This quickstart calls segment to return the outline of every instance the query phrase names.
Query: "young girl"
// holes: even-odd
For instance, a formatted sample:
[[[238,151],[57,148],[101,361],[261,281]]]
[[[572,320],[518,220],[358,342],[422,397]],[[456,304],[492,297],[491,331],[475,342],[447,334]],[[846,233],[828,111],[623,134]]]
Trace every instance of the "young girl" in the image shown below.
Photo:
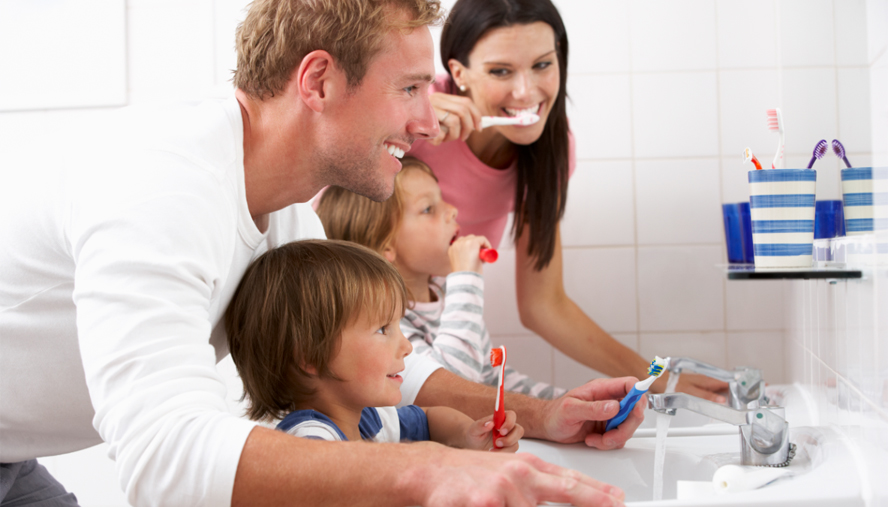
[[[491,246],[485,237],[472,235],[458,237],[457,209],[442,200],[436,178],[429,167],[417,159],[406,157],[402,161],[403,168],[396,178],[393,196],[385,202],[379,203],[337,187],[330,187],[320,196],[317,210],[329,238],[356,242],[379,252],[396,267],[404,280],[412,301],[401,322],[401,329],[411,342],[416,353],[429,355],[450,370],[470,380],[496,386],[498,376],[490,364],[491,343],[483,319],[483,291],[482,264],[479,258],[480,248]],[[505,389],[547,399],[561,396],[566,391],[531,379],[507,367],[505,375]]]
[[[249,402],[249,416],[255,420],[281,419],[278,429],[300,437],[328,440],[364,440],[387,442],[431,440],[451,446],[474,449],[496,449],[514,452],[524,431],[515,421],[515,412],[507,413],[507,420],[494,440],[492,415],[476,421],[449,407],[420,408],[412,405],[394,409],[401,399],[400,389],[405,358],[413,348],[397,326],[407,299],[402,279],[389,263],[367,248],[343,241],[308,240],[290,243],[265,253],[248,268],[224,316],[230,351],[242,379]]]

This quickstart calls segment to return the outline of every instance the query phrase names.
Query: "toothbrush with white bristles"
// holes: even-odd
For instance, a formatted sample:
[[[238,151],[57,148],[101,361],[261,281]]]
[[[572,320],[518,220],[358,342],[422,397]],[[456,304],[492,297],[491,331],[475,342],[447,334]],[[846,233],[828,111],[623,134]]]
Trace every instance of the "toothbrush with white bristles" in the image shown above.
[[[812,154],[812,158],[809,163],[807,167],[808,169],[812,169],[814,164],[817,160],[822,159],[825,154],[827,150],[827,144],[826,140],[820,140],[815,146]]]
[[[624,421],[635,406],[638,401],[649,389],[652,384],[663,372],[668,360],[655,356],[647,371],[649,377],[642,381],[637,382],[627,395],[620,401],[620,409],[617,415],[608,421],[605,431],[609,431],[615,428]]]
[[[832,141],[832,147],[835,154],[838,158],[842,159],[846,166],[846,168],[853,168],[846,156],[845,149],[841,142],[836,139],[832,140]]]
[[[772,162],[772,169],[784,169],[784,124],[781,111],[779,108],[766,110],[767,120],[767,125],[769,130],[778,133],[778,142],[777,151]]]
[[[502,116],[482,116],[481,129],[482,129],[492,126],[503,126],[514,125],[527,126],[537,123],[540,119],[539,115],[532,113],[528,113],[510,117]]]

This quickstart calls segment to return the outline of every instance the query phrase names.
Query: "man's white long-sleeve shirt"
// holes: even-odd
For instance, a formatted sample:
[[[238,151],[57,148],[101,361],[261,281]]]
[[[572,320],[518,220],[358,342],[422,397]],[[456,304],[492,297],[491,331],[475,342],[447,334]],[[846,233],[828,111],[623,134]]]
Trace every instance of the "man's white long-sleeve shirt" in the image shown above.
[[[225,386],[214,365],[228,353],[222,316],[248,264],[270,248],[293,240],[325,237],[321,223],[308,204],[295,204],[270,215],[267,231],[261,233],[250,216],[245,196],[242,115],[236,99],[126,109],[109,132],[86,132],[75,153],[61,149],[53,142],[26,167],[3,168],[0,174],[0,463],[69,452],[107,441],[129,502],[135,505],[229,505],[239,456],[254,423],[227,413]],[[412,362],[412,376],[404,384],[414,394],[436,366]]]

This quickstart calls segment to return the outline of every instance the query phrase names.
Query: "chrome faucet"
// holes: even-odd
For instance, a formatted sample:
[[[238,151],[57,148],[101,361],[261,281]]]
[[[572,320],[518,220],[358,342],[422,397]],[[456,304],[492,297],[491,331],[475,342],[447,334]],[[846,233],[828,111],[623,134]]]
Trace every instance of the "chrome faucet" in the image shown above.
[[[763,377],[762,370],[744,367],[735,368],[732,372],[691,358],[679,357],[671,357],[666,359],[666,370],[672,373],[680,373],[684,370],[703,375],[729,383],[728,403],[732,407],[739,410],[756,408],[768,404],[765,395],[765,384]]]
[[[686,409],[739,427],[741,439],[741,461],[742,465],[761,466],[786,466],[794,455],[794,449],[789,442],[788,424],[782,407],[763,407],[751,409],[736,409],[712,402],[683,393],[659,394],[648,393],[649,408],[664,414],[675,415],[678,409]]]

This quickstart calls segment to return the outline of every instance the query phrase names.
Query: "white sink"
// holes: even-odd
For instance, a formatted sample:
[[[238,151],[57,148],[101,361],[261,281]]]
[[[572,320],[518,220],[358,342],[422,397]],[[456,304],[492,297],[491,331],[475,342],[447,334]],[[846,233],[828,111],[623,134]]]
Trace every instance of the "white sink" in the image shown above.
[[[740,465],[740,440],[738,428],[728,424],[714,422],[706,418],[681,417],[681,412],[673,419],[667,439],[662,501],[653,502],[653,478],[656,441],[654,428],[640,428],[621,450],[601,451],[578,444],[567,445],[527,439],[521,442],[519,452],[528,452],[557,465],[579,471],[594,478],[622,488],[626,494],[626,505],[649,506],[687,506],[825,507],[830,506],[853,507],[865,505],[858,468],[860,461],[855,445],[849,445],[843,431],[830,427],[810,427],[804,401],[791,386],[778,386],[775,395],[786,408],[786,417],[790,425],[790,441],[797,446],[796,456],[787,468],[793,475],[756,490],[716,495],[715,490],[708,490],[705,483],[711,484],[715,471],[726,464]],[[677,481],[696,481],[702,494],[677,500]]]

